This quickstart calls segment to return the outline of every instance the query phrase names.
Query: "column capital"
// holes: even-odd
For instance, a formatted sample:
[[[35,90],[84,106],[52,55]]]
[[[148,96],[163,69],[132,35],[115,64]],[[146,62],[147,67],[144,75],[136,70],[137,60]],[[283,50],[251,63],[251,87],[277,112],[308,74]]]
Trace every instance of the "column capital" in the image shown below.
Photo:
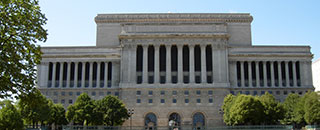
[[[176,45],[178,49],[181,48],[181,50],[184,44],[180,43],[179,43],[177,44]]]
[[[172,45],[170,44],[165,44],[165,46],[168,50],[169,47],[170,49]]]
[[[159,48],[160,47],[160,43],[154,43],[153,45],[155,48]]]
[[[201,49],[202,48],[204,48],[208,45],[206,44],[200,44]]]
[[[189,48],[194,48],[195,46],[195,44],[191,44],[193,43],[189,44],[188,45]]]

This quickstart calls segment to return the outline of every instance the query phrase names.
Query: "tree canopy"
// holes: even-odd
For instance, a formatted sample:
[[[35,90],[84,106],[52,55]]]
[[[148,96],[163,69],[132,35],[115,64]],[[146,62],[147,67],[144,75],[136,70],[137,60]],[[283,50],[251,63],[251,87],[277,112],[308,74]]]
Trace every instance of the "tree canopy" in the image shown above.
[[[0,129],[3,130],[9,129],[10,130],[14,130],[12,129],[18,130],[22,130],[23,128],[24,127],[22,118],[20,113],[16,108],[10,101],[6,100],[0,103],[1,108],[0,111]]]
[[[66,115],[69,122],[73,121],[75,124],[84,125],[88,125],[95,120],[92,116],[94,113],[94,109],[95,105],[94,104],[94,100],[92,100],[88,94],[84,93],[82,93],[76,100],[76,102],[68,107],[67,115]]]
[[[28,94],[35,85],[36,75],[36,65],[40,62],[41,58],[41,54],[40,47],[34,43],[41,41],[45,42],[47,38],[47,31],[41,26],[45,25],[47,20],[44,14],[42,14],[37,0],[1,0],[0,3],[0,70],[0,98],[6,98],[11,97],[12,94]]]

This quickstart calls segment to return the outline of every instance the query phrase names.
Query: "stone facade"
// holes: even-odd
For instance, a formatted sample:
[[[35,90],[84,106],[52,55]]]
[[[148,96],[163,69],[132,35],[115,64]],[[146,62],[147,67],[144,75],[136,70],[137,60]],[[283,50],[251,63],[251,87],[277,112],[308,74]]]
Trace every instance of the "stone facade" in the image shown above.
[[[221,107],[224,97],[229,93],[235,94],[239,93],[255,95],[260,95],[268,92],[274,95],[281,102],[290,93],[297,93],[302,95],[309,90],[313,91],[311,67],[312,54],[309,46],[253,46],[251,40],[251,23],[253,19],[250,14],[243,13],[217,14],[213,13],[187,14],[98,14],[95,19],[97,26],[97,41],[96,46],[88,47],[42,47],[43,57],[42,62],[38,66],[38,89],[56,103],[62,103],[66,107],[74,102],[77,96],[81,93],[86,92],[96,100],[110,94],[118,96],[125,103],[127,108],[134,109],[134,113],[132,117],[132,126],[154,126],[187,125],[200,127],[205,126],[218,126],[223,125]],[[128,121],[123,125],[130,125]]]

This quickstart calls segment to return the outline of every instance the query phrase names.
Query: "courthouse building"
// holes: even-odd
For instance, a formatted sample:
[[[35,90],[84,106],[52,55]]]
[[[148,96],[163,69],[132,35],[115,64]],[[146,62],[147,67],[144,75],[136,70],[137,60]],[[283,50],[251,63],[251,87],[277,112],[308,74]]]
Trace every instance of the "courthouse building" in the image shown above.
[[[100,99],[107,95],[116,95],[125,103],[127,108],[134,109],[134,113],[132,117],[132,126],[154,126],[185,125],[201,127],[206,126],[216,126],[223,125],[221,106],[226,95],[239,93],[251,95],[260,95],[267,92],[273,94],[277,100],[283,101],[288,94],[295,93],[302,95],[309,90],[313,91],[311,63],[313,56],[310,51],[310,46],[282,46],[278,45],[262,46],[252,45],[251,28],[252,16],[246,13],[166,13],[154,14],[99,14],[94,18],[97,25],[97,37],[95,46],[59,47],[42,47],[43,56],[41,62],[38,66],[38,87],[44,95],[52,99],[56,103],[61,103],[66,107],[74,102],[81,93],[87,93],[94,99]],[[123,125],[130,125],[128,121]]]

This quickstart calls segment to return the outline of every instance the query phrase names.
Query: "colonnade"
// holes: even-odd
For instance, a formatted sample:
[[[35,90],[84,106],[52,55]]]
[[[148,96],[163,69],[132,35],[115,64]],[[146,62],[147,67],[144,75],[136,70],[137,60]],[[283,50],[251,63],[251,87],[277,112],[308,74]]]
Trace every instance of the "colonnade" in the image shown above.
[[[124,81],[129,80],[130,82],[130,74],[131,76],[132,80],[139,84],[154,84],[158,83],[162,84],[169,83],[209,83],[225,81],[227,80],[227,53],[225,46],[222,42],[219,44],[142,44],[132,45],[130,49],[130,47],[123,49],[126,50],[127,48],[127,56],[131,58],[126,60],[132,65],[128,68],[130,72],[128,75],[124,75]],[[127,65],[122,65],[123,68]],[[126,54],[122,55],[126,57]]]
[[[80,87],[84,88],[97,87],[110,87],[115,84],[117,79],[113,77],[114,70],[112,62],[51,62],[49,63],[48,74],[48,87]]]
[[[300,62],[298,61],[237,61],[235,66],[236,76],[234,83],[235,82],[236,86],[241,87],[293,87],[301,86],[300,69]]]

